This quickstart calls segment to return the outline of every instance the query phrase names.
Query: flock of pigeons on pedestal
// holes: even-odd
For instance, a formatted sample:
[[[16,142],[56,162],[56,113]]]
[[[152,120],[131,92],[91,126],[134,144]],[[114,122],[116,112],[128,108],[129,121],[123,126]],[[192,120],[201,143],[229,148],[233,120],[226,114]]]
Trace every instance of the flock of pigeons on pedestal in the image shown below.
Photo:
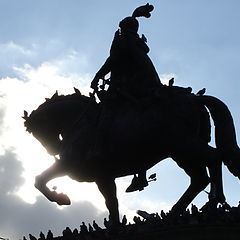
[[[160,213],[151,213],[141,210],[137,211],[138,216],[134,216],[133,221],[129,223],[125,214],[122,218],[121,223],[117,226],[112,225],[110,221],[104,218],[103,226],[100,227],[94,220],[92,224],[88,223],[82,222],[78,230],[76,227],[73,231],[68,227],[64,229],[61,236],[54,237],[52,232],[50,229],[46,236],[41,232],[38,238],[30,234],[29,235],[29,240],[95,240],[114,239],[119,236],[123,239],[128,236],[142,234],[143,232],[160,231],[169,227],[177,227],[182,225],[187,226],[196,226],[202,224],[218,224],[222,226],[229,224],[233,224],[240,223],[240,204],[236,207],[231,207],[229,204],[225,203],[215,208],[211,209],[207,208],[203,208],[199,210],[196,206],[192,204],[190,209],[185,210],[179,217],[173,217],[170,212],[166,213],[162,210]],[[27,240],[25,236],[22,240]]]

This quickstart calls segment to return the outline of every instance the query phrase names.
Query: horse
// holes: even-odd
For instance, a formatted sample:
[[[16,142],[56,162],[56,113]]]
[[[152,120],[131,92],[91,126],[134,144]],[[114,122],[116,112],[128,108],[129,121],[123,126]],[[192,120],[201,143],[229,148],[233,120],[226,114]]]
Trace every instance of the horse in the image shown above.
[[[210,183],[209,203],[219,204],[225,202],[222,184],[222,162],[226,165],[231,173],[239,179],[240,173],[239,148],[237,144],[233,120],[230,112],[225,104],[214,96],[197,96],[193,93],[185,94],[174,94],[170,91],[166,94],[135,102],[131,102],[128,98],[121,101],[98,103],[93,98],[82,95],[79,90],[75,89],[75,93],[68,95],[59,95],[55,93],[52,98],[48,99],[29,115],[25,110],[24,112],[25,126],[27,131],[33,135],[46,149],[50,155],[59,155],[54,164],[35,178],[35,186],[47,199],[60,205],[69,205],[71,202],[67,195],[50,190],[45,184],[52,179],[66,175],[80,182],[95,182],[105,199],[106,206],[109,212],[109,219],[115,223],[119,223],[119,213],[115,182],[116,178],[135,174],[142,170],[147,170],[166,158],[172,158],[186,173],[190,178],[190,185],[171,210],[171,214],[181,214],[198,194]],[[215,124],[215,137],[216,147],[209,146],[210,134],[209,112]]]

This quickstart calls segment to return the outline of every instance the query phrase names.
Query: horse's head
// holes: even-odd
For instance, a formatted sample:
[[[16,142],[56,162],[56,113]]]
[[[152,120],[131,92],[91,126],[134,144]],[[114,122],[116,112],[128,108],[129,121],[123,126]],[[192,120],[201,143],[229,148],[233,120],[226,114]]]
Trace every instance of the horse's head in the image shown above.
[[[50,155],[55,155],[59,154],[60,151],[61,141],[59,137],[59,130],[56,126],[54,127],[51,122],[49,122],[50,119],[40,111],[37,109],[32,112],[28,117],[28,115],[26,111],[24,111],[24,116],[23,118],[25,119],[24,126],[25,126],[27,131],[33,135],[45,148]]]
[[[50,98],[47,98],[45,102],[41,105],[29,115],[25,110],[23,118],[26,119],[24,123],[26,130],[30,133],[45,147],[49,154],[56,155],[60,153],[61,149],[61,144],[60,133],[63,137],[65,132],[66,132],[76,120],[76,119],[83,109],[91,102],[96,102],[92,100],[94,99],[82,95],[78,89],[74,88],[75,92],[74,94],[63,96],[65,95],[58,95],[57,92]]]

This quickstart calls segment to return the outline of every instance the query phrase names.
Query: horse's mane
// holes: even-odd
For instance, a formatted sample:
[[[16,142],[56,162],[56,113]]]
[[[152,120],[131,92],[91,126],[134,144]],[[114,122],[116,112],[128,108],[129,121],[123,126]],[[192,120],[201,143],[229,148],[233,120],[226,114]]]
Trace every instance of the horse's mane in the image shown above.
[[[24,117],[23,117],[25,120],[24,124],[26,128],[27,131],[31,131],[31,127],[33,123],[34,125],[35,119],[34,121],[36,115],[49,106],[54,104],[57,103],[63,103],[69,101],[79,101],[79,103],[83,103],[84,104],[92,102],[92,103],[96,103],[94,98],[92,97],[88,97],[84,95],[82,95],[78,89],[74,88],[75,92],[76,93],[65,95],[58,95],[58,94],[57,90],[54,95],[50,98],[45,98],[45,102],[39,105],[37,109],[32,111],[30,115],[28,117],[28,114],[25,110],[24,113]]]
[[[85,102],[93,101],[92,98],[86,96],[81,94],[79,91],[74,92],[76,93],[65,95],[58,95],[58,94],[57,90],[56,93],[50,98],[45,98],[45,102],[40,105],[39,106],[35,111],[41,110],[49,105],[56,103],[58,103],[62,101],[75,100],[83,102],[87,103]]]

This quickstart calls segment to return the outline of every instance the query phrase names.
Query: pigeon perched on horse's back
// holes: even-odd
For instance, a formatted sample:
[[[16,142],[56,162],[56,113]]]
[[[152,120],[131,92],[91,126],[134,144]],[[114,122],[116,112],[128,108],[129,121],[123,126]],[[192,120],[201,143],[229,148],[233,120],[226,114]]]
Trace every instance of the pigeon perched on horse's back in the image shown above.
[[[200,90],[195,94],[198,96],[203,96],[205,94],[206,90],[206,88],[204,88]]]

